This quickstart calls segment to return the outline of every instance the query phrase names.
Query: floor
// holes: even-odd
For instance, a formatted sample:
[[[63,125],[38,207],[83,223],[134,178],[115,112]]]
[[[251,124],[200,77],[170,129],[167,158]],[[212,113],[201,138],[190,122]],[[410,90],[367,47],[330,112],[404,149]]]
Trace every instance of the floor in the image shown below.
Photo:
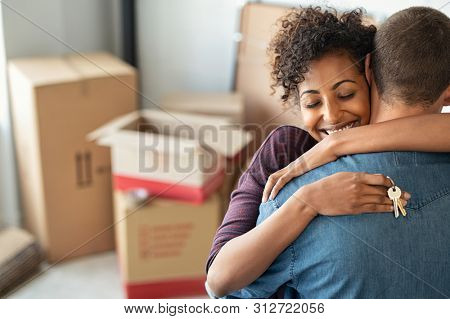
[[[39,276],[27,283],[8,296],[8,298],[31,299],[37,298],[54,299],[60,299],[64,298],[69,299],[84,298],[88,299],[93,298],[101,299],[120,298],[125,298],[122,290],[116,254],[113,252],[108,252],[91,256],[79,258],[59,264],[48,269],[48,264],[43,264],[41,271],[44,270]],[[186,298],[207,298],[206,294],[205,296],[191,296]]]
[[[8,296],[10,298],[70,298],[125,298],[122,292],[118,266],[115,253],[113,252],[107,252],[91,256],[78,258],[65,262],[61,263],[46,270],[50,266],[44,263],[41,268],[42,273],[37,277],[18,289]]]

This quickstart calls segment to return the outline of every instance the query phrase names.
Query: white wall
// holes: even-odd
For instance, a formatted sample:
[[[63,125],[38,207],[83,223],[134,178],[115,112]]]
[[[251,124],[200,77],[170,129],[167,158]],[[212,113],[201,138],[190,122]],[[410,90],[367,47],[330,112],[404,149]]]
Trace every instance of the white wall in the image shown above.
[[[119,0],[41,0],[37,1],[23,0],[3,0],[3,17],[7,58],[35,55],[57,54],[71,52],[73,48],[80,51],[86,51],[105,50],[113,52],[118,48],[116,44],[118,37],[116,33],[118,22],[114,12]],[[54,38],[60,38],[60,42]]]
[[[236,45],[233,39],[234,32],[239,29],[239,10],[241,1],[227,0],[192,0],[188,1],[170,0],[137,0],[138,59],[142,92],[147,98],[158,102],[162,94],[175,90],[212,91],[227,91],[232,88],[233,80],[233,73]],[[146,99],[142,99],[142,106],[151,106],[151,102]]]
[[[139,43],[138,55],[140,71],[141,91],[145,97],[157,103],[162,95],[173,90],[217,91],[226,91],[231,90],[234,76],[236,45],[234,39],[239,28],[239,16],[241,6],[247,2],[256,1],[228,0],[137,0],[138,22],[137,28]],[[333,6],[342,10],[363,7],[378,20],[381,21],[398,10],[415,5],[423,5],[439,8],[448,1],[444,0],[421,1],[417,0],[378,1],[368,0],[301,1],[295,0],[270,0],[262,3],[284,4],[290,6],[316,4]],[[147,108],[153,104],[144,98],[141,103]],[[450,3],[441,10],[450,15]]]
[[[0,93],[1,97],[0,104],[0,224],[20,225],[20,218],[12,141],[9,118],[10,118],[7,93],[5,65],[5,60],[10,58],[37,55],[52,55],[70,52],[74,49],[82,52],[104,50],[121,56],[120,41],[119,0],[41,0],[37,1],[27,0],[3,0],[1,5],[0,28]],[[5,42],[4,51],[2,43],[3,37]]]

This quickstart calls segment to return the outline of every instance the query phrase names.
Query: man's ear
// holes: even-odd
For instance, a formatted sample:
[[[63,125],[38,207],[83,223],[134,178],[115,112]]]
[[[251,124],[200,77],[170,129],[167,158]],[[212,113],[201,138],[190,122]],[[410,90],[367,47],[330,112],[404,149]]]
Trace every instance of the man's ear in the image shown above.
[[[370,67],[371,58],[371,54],[370,53],[366,55],[365,60],[365,76],[368,83],[370,86],[372,83],[372,71]]]

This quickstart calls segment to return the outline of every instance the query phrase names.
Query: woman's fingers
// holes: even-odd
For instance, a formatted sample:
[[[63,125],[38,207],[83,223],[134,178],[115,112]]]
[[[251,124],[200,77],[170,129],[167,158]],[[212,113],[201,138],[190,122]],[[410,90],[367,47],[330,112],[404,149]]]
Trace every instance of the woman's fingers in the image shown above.
[[[263,193],[262,202],[266,202],[267,201],[272,190],[275,185],[280,177],[283,175],[286,169],[286,168],[283,169],[278,171],[270,175],[266,183]]]
[[[374,192],[378,193],[385,192],[383,193],[387,195],[387,189],[391,187],[393,185],[392,184],[389,179],[385,176],[381,174],[356,173],[360,175],[356,178],[358,178],[363,182],[369,185],[371,185],[378,186],[376,191]],[[404,190],[402,190],[401,198],[408,200],[411,198],[410,194]]]
[[[393,203],[389,198],[387,195],[366,195],[361,198],[361,201],[363,205],[365,204],[369,204],[388,205],[392,205]],[[405,199],[400,198],[400,200],[403,206],[406,206],[407,202]]]
[[[357,212],[355,213],[374,213],[387,212],[392,213],[393,211],[393,207],[392,205],[380,204],[366,204],[361,206],[360,206]]]
[[[360,173],[356,173],[361,182],[363,182],[369,185],[371,185],[384,186],[388,188],[392,186],[392,185],[389,179],[385,176],[381,174],[376,174]]]
[[[272,175],[270,175],[267,181],[263,192],[262,201],[263,203],[267,201],[270,194],[271,190],[273,186],[276,182],[274,180],[275,178],[273,173]]]
[[[280,190],[295,176],[292,172],[287,172],[279,178],[272,190],[270,194],[270,199],[274,199],[277,195]]]
[[[270,193],[269,199],[274,199],[282,188],[294,178],[301,175],[305,173],[304,164],[303,164],[305,160],[303,157],[299,157],[298,159],[293,162],[291,162],[288,166],[283,169],[284,173],[283,175],[279,176],[279,177]]]

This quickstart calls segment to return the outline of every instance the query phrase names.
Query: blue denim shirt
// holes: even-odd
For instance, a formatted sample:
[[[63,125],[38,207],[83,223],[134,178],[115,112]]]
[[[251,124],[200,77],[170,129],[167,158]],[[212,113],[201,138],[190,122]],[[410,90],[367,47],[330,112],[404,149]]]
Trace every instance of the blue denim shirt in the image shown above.
[[[343,157],[295,179],[285,186],[274,200],[261,204],[258,225],[275,212],[298,188],[335,173],[345,171],[362,171],[370,173],[380,173],[391,177],[401,189],[408,191],[412,196],[406,208],[408,216],[396,219],[392,213],[377,213],[331,217],[321,216],[316,217],[296,240],[286,248],[263,275],[247,287],[231,294],[226,298],[268,298],[284,283],[301,298],[449,298],[450,294],[450,153],[389,152],[383,153],[362,154]]]

